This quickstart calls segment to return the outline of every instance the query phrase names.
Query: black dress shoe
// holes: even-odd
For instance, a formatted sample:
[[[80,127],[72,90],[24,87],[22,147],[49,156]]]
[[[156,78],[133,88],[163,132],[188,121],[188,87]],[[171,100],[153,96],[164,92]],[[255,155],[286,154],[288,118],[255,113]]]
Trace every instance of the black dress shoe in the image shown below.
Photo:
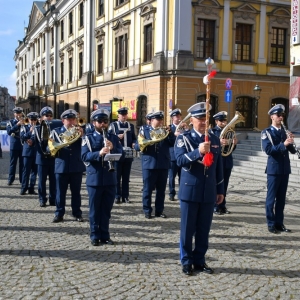
[[[215,208],[214,210],[214,214],[221,215],[223,214],[223,211],[219,208]]]
[[[12,182],[8,181],[7,184],[8,186],[12,185]]]
[[[29,189],[28,194],[33,195],[37,195],[37,194],[34,190],[30,190]]]
[[[200,265],[194,264],[194,269],[195,271],[204,272],[210,274],[212,274],[214,272],[212,268],[210,268],[205,264]]]
[[[268,229],[269,232],[275,234],[281,233],[274,227],[276,226],[269,226]]]
[[[155,213],[156,218],[157,217],[166,218],[168,217],[163,213]]]
[[[55,223],[63,222],[63,217],[59,216],[55,216],[52,222]]]
[[[120,204],[121,202],[120,203],[120,198],[116,198],[115,200],[115,204]]]
[[[52,206],[56,206],[55,201],[54,203],[51,203],[48,205]]]
[[[95,239],[93,240],[91,240],[91,244],[94,246],[99,246],[100,244],[99,240]]]
[[[280,232],[291,232],[291,230],[286,228],[284,225],[275,225],[275,229]]]
[[[101,238],[100,242],[103,244],[114,245],[114,242],[110,239],[106,240],[102,240]]]
[[[26,193],[26,191],[25,190],[21,190],[20,193],[20,195],[25,195]]]
[[[84,222],[84,220],[82,216],[78,217],[75,217],[75,221],[80,222]]]
[[[227,210],[226,206],[225,208],[222,208],[221,210],[223,214],[230,214],[231,212]]]
[[[170,195],[169,198],[170,201],[175,201],[175,199],[174,195]]]
[[[193,273],[192,265],[190,264],[186,264],[188,265],[183,265],[182,270],[183,273],[187,275],[192,275]]]
[[[127,198],[122,198],[122,202],[125,203],[131,203],[131,201]]]
[[[145,214],[145,218],[150,219],[152,218],[151,214]]]
[[[46,203],[40,203],[40,207],[46,207]]]

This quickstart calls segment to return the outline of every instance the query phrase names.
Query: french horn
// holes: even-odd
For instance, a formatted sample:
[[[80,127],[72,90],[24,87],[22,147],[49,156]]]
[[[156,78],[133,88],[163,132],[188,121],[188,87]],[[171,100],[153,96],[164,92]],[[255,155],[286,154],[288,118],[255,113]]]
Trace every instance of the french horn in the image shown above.
[[[165,127],[159,127],[157,128],[152,130],[150,133],[151,140],[146,139],[141,133],[138,136],[138,142],[141,153],[142,152],[146,149],[147,146],[152,145],[161,141],[165,139],[168,135],[170,131],[165,129],[167,128]]]

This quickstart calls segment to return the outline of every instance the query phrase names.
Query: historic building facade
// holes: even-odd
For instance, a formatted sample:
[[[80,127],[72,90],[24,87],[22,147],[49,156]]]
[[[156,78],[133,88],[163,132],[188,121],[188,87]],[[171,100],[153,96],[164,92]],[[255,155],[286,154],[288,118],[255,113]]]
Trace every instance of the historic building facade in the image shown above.
[[[177,107],[182,109],[184,116],[188,107],[197,102],[206,100],[205,87],[202,81],[207,71],[204,61],[208,57],[214,58],[217,75],[212,81],[211,94],[212,114],[221,110],[228,110],[231,118],[237,109],[245,116],[246,122],[240,125],[243,129],[264,128],[269,124],[267,112],[273,104],[282,103],[289,107],[290,45],[290,1],[284,0],[255,1],[203,0],[75,0],[49,0],[33,2],[29,23],[24,39],[19,42],[15,57],[17,72],[17,94],[18,104],[28,110],[38,110],[46,104],[55,108],[56,118],[66,108],[73,108],[80,112],[80,116],[88,118],[93,109],[100,106],[111,106],[113,110],[116,106],[124,104],[137,113],[131,114],[137,126],[141,125],[147,112],[158,110],[168,111]],[[229,77],[232,81],[231,98],[226,93],[225,82]],[[257,84],[261,90],[260,97],[255,97],[253,90]]]

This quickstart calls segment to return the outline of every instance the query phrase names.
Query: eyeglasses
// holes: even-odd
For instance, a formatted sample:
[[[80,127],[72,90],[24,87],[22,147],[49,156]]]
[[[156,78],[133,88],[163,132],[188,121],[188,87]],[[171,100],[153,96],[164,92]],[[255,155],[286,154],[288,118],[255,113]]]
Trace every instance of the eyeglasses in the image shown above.
[[[277,115],[276,113],[277,117],[285,117],[285,113],[277,113]]]
[[[218,121],[222,122],[227,121],[227,119],[218,119]]]
[[[99,123],[101,123],[108,124],[108,120],[106,119],[102,119],[100,120],[95,120]]]

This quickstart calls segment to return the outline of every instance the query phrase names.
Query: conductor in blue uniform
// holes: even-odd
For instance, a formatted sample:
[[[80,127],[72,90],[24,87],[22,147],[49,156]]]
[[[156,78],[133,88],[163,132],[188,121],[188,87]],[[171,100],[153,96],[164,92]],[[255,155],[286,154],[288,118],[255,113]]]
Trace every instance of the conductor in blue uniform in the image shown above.
[[[20,107],[16,107],[13,109],[14,115],[14,119],[9,120],[7,124],[7,133],[10,137],[10,164],[8,180],[7,185],[12,185],[15,179],[16,166],[19,159],[19,182],[22,183],[23,164],[23,160],[22,155],[23,148],[20,137],[20,130],[22,125],[24,125],[23,109]]]
[[[271,108],[268,113],[272,121],[271,126],[263,130],[261,134],[262,144],[262,149],[268,156],[267,165],[265,173],[267,174],[267,186],[266,209],[266,215],[268,230],[271,233],[290,232],[290,230],[285,227],[283,222],[284,218],[284,210],[289,177],[291,171],[289,153],[295,154],[296,150],[294,146],[294,137],[291,133],[288,137],[282,126],[282,124],[285,114],[285,105],[279,104]]]
[[[135,126],[127,121],[128,117],[128,107],[123,107],[118,110],[118,121],[110,123],[109,132],[110,133],[117,135],[122,145],[124,151],[123,156],[120,160],[116,162],[117,174],[117,188],[116,192],[115,203],[119,204],[121,201],[120,199],[122,198],[122,202],[130,203],[129,196],[129,185],[131,168],[133,160],[133,149],[136,143],[136,137],[134,127]],[[120,185],[122,181],[122,186]]]
[[[82,145],[81,156],[87,167],[86,172],[86,182],[89,198],[90,239],[93,246],[98,246],[101,244],[115,244],[110,238],[109,227],[109,222],[114,201],[117,179],[112,165],[111,165],[106,161],[104,159],[107,154],[122,154],[122,146],[117,136],[107,132],[109,120],[109,112],[105,109],[98,109],[91,114],[91,120],[93,121],[94,131],[86,135],[82,140]]]
[[[56,194],[56,207],[55,216],[52,223],[62,222],[65,213],[66,197],[68,186],[70,183],[71,197],[71,202],[72,214],[75,220],[79,222],[83,222],[81,207],[81,192],[82,177],[85,167],[81,159],[81,137],[68,146],[60,148],[60,149],[57,153],[55,160]],[[66,131],[72,130],[77,123],[76,117],[78,113],[72,109],[68,109],[61,114],[61,118],[63,123],[62,127],[55,128],[53,131],[53,137],[56,142],[60,142],[58,138],[60,134],[65,134]],[[83,134],[83,129],[79,126],[77,127],[81,135]]]
[[[22,152],[24,167],[23,166],[22,185],[20,195],[25,195],[28,189],[28,194],[36,194],[34,187],[36,182],[37,170],[37,166],[35,162],[36,156],[36,152],[35,133],[34,129],[37,123],[38,117],[39,116],[37,112],[32,112],[26,115],[29,120],[29,124],[21,126],[21,141],[23,144],[23,152]]]
[[[151,121],[151,126],[143,126],[139,133],[143,138],[147,145],[142,152],[142,161],[143,183],[144,183],[143,190],[143,208],[145,216],[148,219],[152,218],[152,209],[151,202],[152,192],[156,187],[155,208],[155,216],[164,218],[168,217],[164,213],[164,205],[166,184],[167,184],[168,171],[170,163],[170,158],[169,147],[173,146],[175,141],[175,135],[168,129],[162,129],[164,118],[164,112],[158,111],[150,115]],[[141,145],[136,144],[135,149],[140,152],[141,149]],[[155,139],[159,138],[157,142],[150,141]],[[154,134],[154,137],[150,136]]]
[[[206,103],[202,102],[194,105],[188,109],[188,113],[191,113],[190,121],[193,125],[193,129],[182,134],[177,137],[174,148],[177,164],[182,167],[180,183],[179,194],[181,213],[180,236],[180,256],[182,267],[182,271],[187,275],[192,275],[193,270],[209,273],[213,273],[213,270],[205,263],[205,256],[208,246],[209,233],[212,221],[214,206],[216,202],[221,203],[224,197],[223,170],[220,145],[219,139],[213,133],[209,137],[209,142],[204,142],[205,126]],[[202,162],[204,155],[210,151],[213,155],[213,162],[210,167],[205,168]],[[193,250],[193,235],[195,239],[195,246]]]
[[[214,213],[218,215],[227,214],[231,213],[229,212],[226,206],[226,198],[227,190],[231,173],[233,166],[233,157],[231,152],[230,154],[226,156],[222,156],[223,165],[224,185],[224,198],[223,202],[219,204],[215,203]],[[213,117],[215,120],[216,125],[212,130],[215,135],[219,138],[222,131],[227,124],[227,112],[225,111],[221,111],[216,114]],[[228,139],[221,138],[220,141],[221,145],[224,149],[225,154],[228,150]],[[235,149],[238,141],[236,137],[232,141],[233,145],[234,143],[233,150],[234,151]]]
[[[175,187],[175,179],[178,174],[179,182],[180,180],[180,175],[181,169],[177,164],[177,162],[174,153],[174,146],[173,146],[169,148],[170,156],[170,167],[168,172],[169,182],[169,200],[174,201],[175,199],[176,192]],[[170,118],[171,116],[172,123],[170,127],[175,136],[179,135],[179,130],[177,133],[176,129],[179,124],[181,120],[181,110],[177,108],[170,112]]]

